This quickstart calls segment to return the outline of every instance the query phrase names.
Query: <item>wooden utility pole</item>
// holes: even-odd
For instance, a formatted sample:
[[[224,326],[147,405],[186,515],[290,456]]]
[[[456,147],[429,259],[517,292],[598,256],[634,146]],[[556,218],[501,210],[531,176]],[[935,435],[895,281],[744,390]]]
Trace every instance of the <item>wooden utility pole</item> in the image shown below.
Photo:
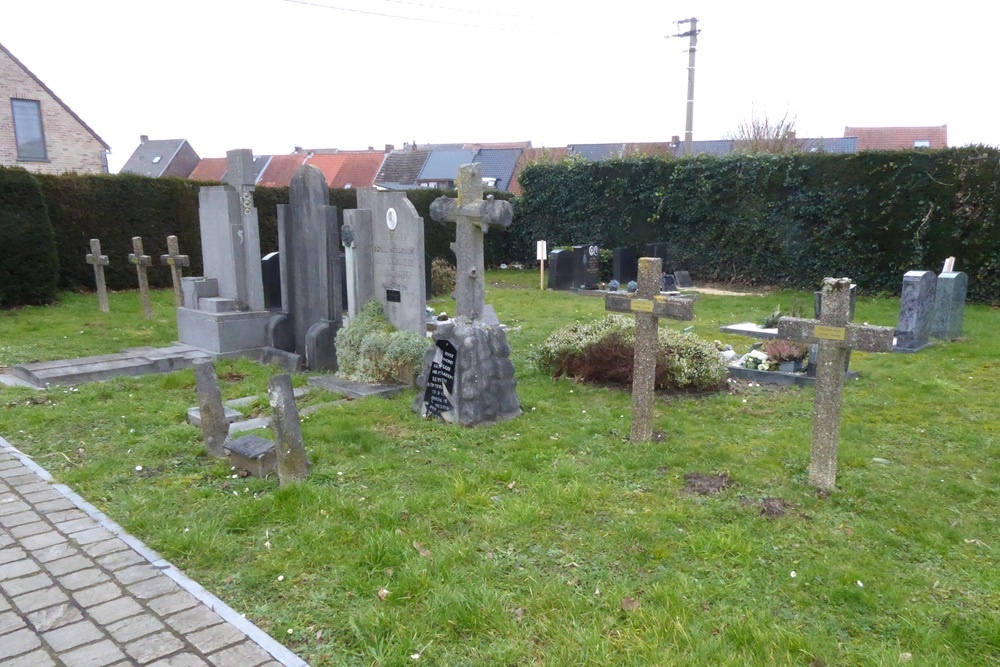
[[[690,41],[689,48],[688,80],[686,122],[684,145],[684,156],[690,156],[693,152],[692,140],[693,129],[694,88],[695,74],[695,58],[697,42],[697,37],[700,32],[697,27],[698,19],[694,17],[688,19],[677,21],[677,25],[690,23],[690,30],[673,36],[678,37],[689,37]]]

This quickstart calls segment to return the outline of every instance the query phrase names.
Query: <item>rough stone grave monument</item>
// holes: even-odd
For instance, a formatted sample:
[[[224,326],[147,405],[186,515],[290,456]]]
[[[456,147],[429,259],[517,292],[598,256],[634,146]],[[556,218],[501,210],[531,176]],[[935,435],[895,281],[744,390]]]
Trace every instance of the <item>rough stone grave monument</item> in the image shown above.
[[[258,217],[253,201],[254,177],[253,158],[250,149],[227,151],[228,167],[226,185],[202,187],[199,191],[200,234],[205,276],[201,277],[186,277],[182,279],[184,305],[177,309],[178,337],[181,342],[217,355],[258,357],[266,342],[266,324],[272,313],[264,308]]]
[[[949,269],[938,275],[936,284],[934,314],[931,333],[935,338],[946,340],[954,340],[961,337],[964,317],[964,312],[968,283],[968,276],[963,272],[957,272],[950,270],[953,266],[954,258],[950,258],[951,262]]]
[[[290,204],[277,206],[282,312],[271,317],[267,324],[267,342],[269,347],[300,355],[304,359],[307,370],[337,370],[335,339],[342,322],[342,313],[339,256],[339,237],[337,227],[337,208],[329,205],[329,191],[324,174],[314,165],[302,165],[294,174],[290,185],[289,198]]]
[[[173,288],[175,296],[175,305],[179,307],[183,305],[183,296],[181,287],[182,279],[182,268],[190,266],[190,261],[189,256],[180,254],[178,240],[176,236],[170,234],[167,239],[168,254],[161,255],[160,259],[161,265],[170,267]]]
[[[104,272],[104,266],[109,264],[109,256],[101,254],[100,240],[96,239],[90,239],[91,253],[86,254],[86,262],[94,266],[95,284],[98,296],[100,312],[109,312],[109,305],[108,296]]]
[[[224,448],[229,432],[229,424],[218,383],[214,363],[211,359],[199,359],[194,361],[192,365],[196,382],[196,388],[200,413],[200,425],[207,454],[214,457],[222,457],[226,455]]]
[[[661,258],[639,258],[638,275],[638,288],[636,294],[608,293],[605,297],[605,309],[612,312],[634,313],[636,318],[633,371],[631,442],[636,443],[648,441],[652,438],[652,429],[656,360],[658,352],[658,318],[663,317],[680,320],[693,320],[693,302],[688,299],[660,295]]]
[[[574,269],[573,256],[573,252],[565,249],[557,249],[552,251],[548,255],[548,266],[549,270],[548,289],[555,290],[569,290],[573,289],[573,273]]]
[[[350,244],[345,244],[348,267],[348,312],[352,317],[369,301],[375,299],[382,303],[385,315],[396,328],[424,335],[426,331],[426,279],[424,241],[424,222],[404,192],[379,192],[372,188],[362,188],[357,191],[358,209],[345,211],[345,237]]]
[[[589,244],[587,245],[573,246],[573,289],[591,290],[597,289],[600,281],[600,248],[596,245]]]
[[[636,249],[629,247],[614,248],[612,252],[613,264],[613,268],[612,275],[613,279],[618,281],[620,285],[626,285],[628,282],[637,280],[638,272],[637,274],[638,261]]]
[[[308,458],[304,446],[299,415],[289,374],[282,374],[269,379],[269,402],[272,413],[271,427],[274,438],[277,470],[280,487],[303,481],[307,478],[311,469],[311,463]]]
[[[128,261],[136,266],[139,289],[139,294],[145,319],[152,319],[153,315],[151,305],[147,272],[147,268],[152,265],[151,257],[143,253],[142,237],[132,237],[133,253],[128,254]]]
[[[488,324],[482,319],[486,311],[483,245],[483,235],[492,227],[506,228],[512,223],[512,208],[509,202],[483,198],[481,167],[478,163],[460,166],[458,176],[458,200],[441,196],[432,203],[431,214],[436,221],[456,223],[456,242],[454,246],[457,262],[455,295],[457,315],[454,321],[441,324],[433,334],[434,345],[428,351],[418,384],[419,392],[412,408],[422,416],[436,416],[446,421],[468,426],[517,417],[521,412],[509,347],[502,326]]]
[[[825,278],[822,289],[822,317],[818,320],[784,317],[778,321],[778,338],[818,345],[818,352],[809,476],[811,484],[825,493],[834,490],[836,479],[840,417],[846,352],[851,349],[869,352],[892,352],[894,330],[890,327],[883,327],[853,324],[849,322],[851,282],[849,278]]]
[[[904,276],[900,302],[900,312],[896,332],[895,352],[916,353],[931,344],[929,340],[934,316],[936,281],[936,275],[931,271],[908,271]]]

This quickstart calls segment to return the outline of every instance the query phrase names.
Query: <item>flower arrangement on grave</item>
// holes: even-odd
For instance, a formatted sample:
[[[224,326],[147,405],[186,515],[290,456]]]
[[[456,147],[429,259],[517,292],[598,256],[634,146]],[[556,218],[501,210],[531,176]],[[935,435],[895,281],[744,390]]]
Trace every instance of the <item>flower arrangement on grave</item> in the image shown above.
[[[788,340],[774,339],[765,342],[761,348],[751,350],[741,361],[741,367],[757,370],[795,372],[802,370],[809,351],[808,347]]]
[[[627,291],[630,293],[634,293],[637,291],[638,285],[636,281],[629,281],[627,284]]]
[[[620,281],[612,279],[608,284],[607,287],[608,290],[614,292],[618,291],[620,287]]]

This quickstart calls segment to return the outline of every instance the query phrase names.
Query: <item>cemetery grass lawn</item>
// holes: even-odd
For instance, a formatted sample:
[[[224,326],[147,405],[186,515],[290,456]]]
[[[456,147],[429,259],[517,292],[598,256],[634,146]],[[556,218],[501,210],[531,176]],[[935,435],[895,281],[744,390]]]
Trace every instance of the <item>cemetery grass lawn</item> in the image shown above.
[[[1000,312],[977,305],[966,308],[965,340],[934,345],[916,355],[854,353],[851,364],[863,377],[845,387],[837,491],[822,499],[807,486],[813,391],[739,385],[715,396],[659,396],[655,423],[663,442],[629,444],[629,392],[543,377],[532,368],[528,356],[554,328],[604,315],[602,298],[538,291],[538,272],[490,272],[487,280],[525,288],[487,288],[487,298],[507,324],[524,416],[501,424],[469,429],[419,419],[411,412],[412,390],[398,397],[339,403],[304,419],[302,430],[314,468],[307,483],[279,490],[275,481],[235,478],[228,465],[205,458],[199,432],[185,423],[185,410],[196,402],[192,371],[41,391],[0,387],[0,434],[222,599],[314,665],[1000,665],[1000,506],[998,365]],[[2,364],[117,351],[123,347],[169,344],[175,337],[170,291],[154,292],[156,320],[144,323],[135,293],[112,294],[111,315],[100,315],[94,295],[64,295],[56,307],[2,313]],[[700,296],[692,323],[660,322],[747,350],[752,339],[719,334],[719,325],[759,319],[796,298],[812,304],[805,292],[776,292],[763,297]],[[244,360],[217,363],[224,399],[264,393],[271,369]],[[895,326],[897,300],[860,297],[855,320]],[[735,485],[710,497],[684,492],[686,473],[727,474]],[[438,297],[430,305],[453,313],[455,302]]]

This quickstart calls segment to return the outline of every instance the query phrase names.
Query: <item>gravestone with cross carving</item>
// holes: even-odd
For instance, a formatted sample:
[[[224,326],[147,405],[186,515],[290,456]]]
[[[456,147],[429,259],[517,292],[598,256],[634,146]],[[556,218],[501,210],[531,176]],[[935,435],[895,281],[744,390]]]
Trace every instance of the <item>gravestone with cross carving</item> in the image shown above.
[[[128,254],[128,261],[136,266],[139,288],[140,298],[145,319],[152,319],[152,310],[151,306],[147,273],[147,268],[153,264],[150,256],[143,253],[142,241],[141,237],[132,237],[133,253]]]
[[[850,294],[851,282],[849,278],[825,278],[822,289],[822,312],[819,320],[785,317],[778,321],[778,338],[818,345],[818,353],[815,388],[813,428],[809,475],[810,483],[822,492],[832,492],[836,481],[840,418],[846,354],[850,350],[869,352],[892,352],[895,329],[890,327],[850,324]]]
[[[652,436],[652,427],[656,360],[658,351],[658,318],[662,317],[680,320],[693,320],[693,302],[689,299],[664,296],[659,294],[662,259],[645,257],[638,260],[638,287],[635,294],[609,293],[605,296],[605,309],[612,312],[634,313],[636,317],[633,370],[631,441],[635,443],[649,441]]]
[[[436,221],[456,223],[456,242],[453,246],[457,260],[456,294],[457,318],[438,326],[433,335],[434,345],[426,354],[423,372],[418,380],[419,391],[412,408],[423,416],[434,416],[447,421],[468,426],[513,418],[521,413],[509,348],[502,325],[489,323],[486,316],[483,246],[483,234],[491,227],[507,228],[512,222],[512,208],[508,202],[484,199],[479,163],[459,167],[457,200],[441,197],[432,202],[431,215]]]
[[[109,259],[107,255],[102,255],[99,239],[90,239],[91,253],[86,254],[86,262],[94,266],[95,281],[99,302],[100,312],[109,312],[109,306],[107,290],[103,266],[109,265]]]
[[[167,237],[167,244],[168,254],[161,255],[160,259],[161,265],[170,266],[172,281],[175,297],[175,306],[183,306],[183,297],[181,289],[182,272],[182,268],[190,265],[190,261],[189,256],[180,254],[177,236],[171,235]]]

